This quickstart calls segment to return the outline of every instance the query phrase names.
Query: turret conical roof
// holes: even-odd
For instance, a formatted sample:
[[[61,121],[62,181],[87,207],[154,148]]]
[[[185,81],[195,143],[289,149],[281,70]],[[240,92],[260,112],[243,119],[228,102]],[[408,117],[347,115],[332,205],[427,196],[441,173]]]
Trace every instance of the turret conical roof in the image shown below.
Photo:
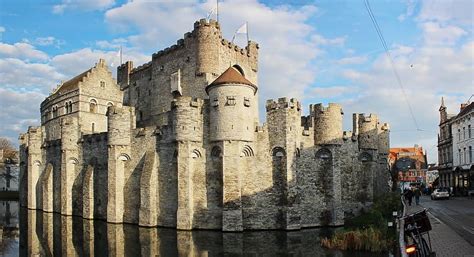
[[[224,84],[239,84],[248,85],[255,88],[256,91],[257,87],[256,85],[255,85],[247,79],[234,67],[230,67],[225,71],[215,80],[206,88],[207,92],[209,88],[213,86]]]

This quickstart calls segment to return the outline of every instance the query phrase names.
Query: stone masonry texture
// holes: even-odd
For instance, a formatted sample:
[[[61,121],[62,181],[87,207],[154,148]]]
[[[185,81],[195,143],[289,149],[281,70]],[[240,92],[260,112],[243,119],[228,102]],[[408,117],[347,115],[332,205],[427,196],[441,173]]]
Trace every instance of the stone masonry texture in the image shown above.
[[[249,40],[247,47],[242,48],[223,38],[219,24],[215,21],[200,20],[195,23],[193,31],[187,33],[172,46],[153,54],[150,62],[136,68],[131,61],[118,67],[116,82],[103,59],[87,71],[60,85],[41,105],[41,126],[29,128],[27,132],[20,135],[20,169],[21,187],[27,197],[22,197],[21,204],[30,208],[93,219],[101,219],[113,223],[132,223],[147,227],[160,226],[186,230],[199,229],[216,229],[226,231],[277,229],[292,230],[306,227],[343,225],[345,215],[352,215],[371,204],[375,196],[389,190],[388,182],[389,174],[387,160],[389,145],[389,124],[381,124],[376,115],[354,114],[353,131],[342,131],[343,112],[342,105],[331,103],[327,106],[316,104],[309,106],[309,116],[302,116],[302,107],[297,99],[282,98],[266,102],[266,124],[259,123],[257,78],[258,70],[258,44]],[[207,87],[228,69],[250,83],[244,84],[235,81]]]

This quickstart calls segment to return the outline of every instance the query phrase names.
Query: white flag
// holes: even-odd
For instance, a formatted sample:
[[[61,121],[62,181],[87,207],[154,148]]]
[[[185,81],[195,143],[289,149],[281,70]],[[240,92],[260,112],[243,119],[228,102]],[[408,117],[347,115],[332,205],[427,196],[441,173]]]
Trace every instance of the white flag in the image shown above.
[[[232,39],[232,43],[233,42],[237,34],[247,34],[247,39],[248,37],[248,23],[246,22],[238,28],[235,33]]]
[[[112,61],[110,65],[112,67],[114,67],[114,64],[117,58],[120,58],[120,63],[121,61],[122,47],[120,47],[120,48],[116,54],[116,55],[112,60]]]
[[[211,9],[208,13],[207,16],[207,18],[205,19],[209,20],[210,20],[210,19],[216,10],[216,8]]]
[[[236,34],[246,34],[247,32],[247,22],[243,24],[236,32]]]

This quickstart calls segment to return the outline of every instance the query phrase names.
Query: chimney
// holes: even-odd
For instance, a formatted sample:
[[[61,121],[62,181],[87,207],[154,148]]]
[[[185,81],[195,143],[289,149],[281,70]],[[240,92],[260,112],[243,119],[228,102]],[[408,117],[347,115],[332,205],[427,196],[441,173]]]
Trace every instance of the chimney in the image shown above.
[[[466,103],[462,103],[460,106],[460,111],[461,111],[470,104]]]

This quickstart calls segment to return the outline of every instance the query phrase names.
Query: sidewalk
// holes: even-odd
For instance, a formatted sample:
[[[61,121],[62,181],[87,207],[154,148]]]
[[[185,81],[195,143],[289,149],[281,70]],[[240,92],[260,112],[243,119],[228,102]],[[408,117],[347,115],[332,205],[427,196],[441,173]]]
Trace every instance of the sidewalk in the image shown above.
[[[439,220],[430,213],[428,213],[432,227],[432,231],[430,231],[431,242],[433,250],[436,252],[436,257],[474,257],[474,247],[470,244],[453,230],[445,224]],[[416,206],[413,202],[412,206],[407,206],[407,214],[412,213],[423,209],[423,206]]]

